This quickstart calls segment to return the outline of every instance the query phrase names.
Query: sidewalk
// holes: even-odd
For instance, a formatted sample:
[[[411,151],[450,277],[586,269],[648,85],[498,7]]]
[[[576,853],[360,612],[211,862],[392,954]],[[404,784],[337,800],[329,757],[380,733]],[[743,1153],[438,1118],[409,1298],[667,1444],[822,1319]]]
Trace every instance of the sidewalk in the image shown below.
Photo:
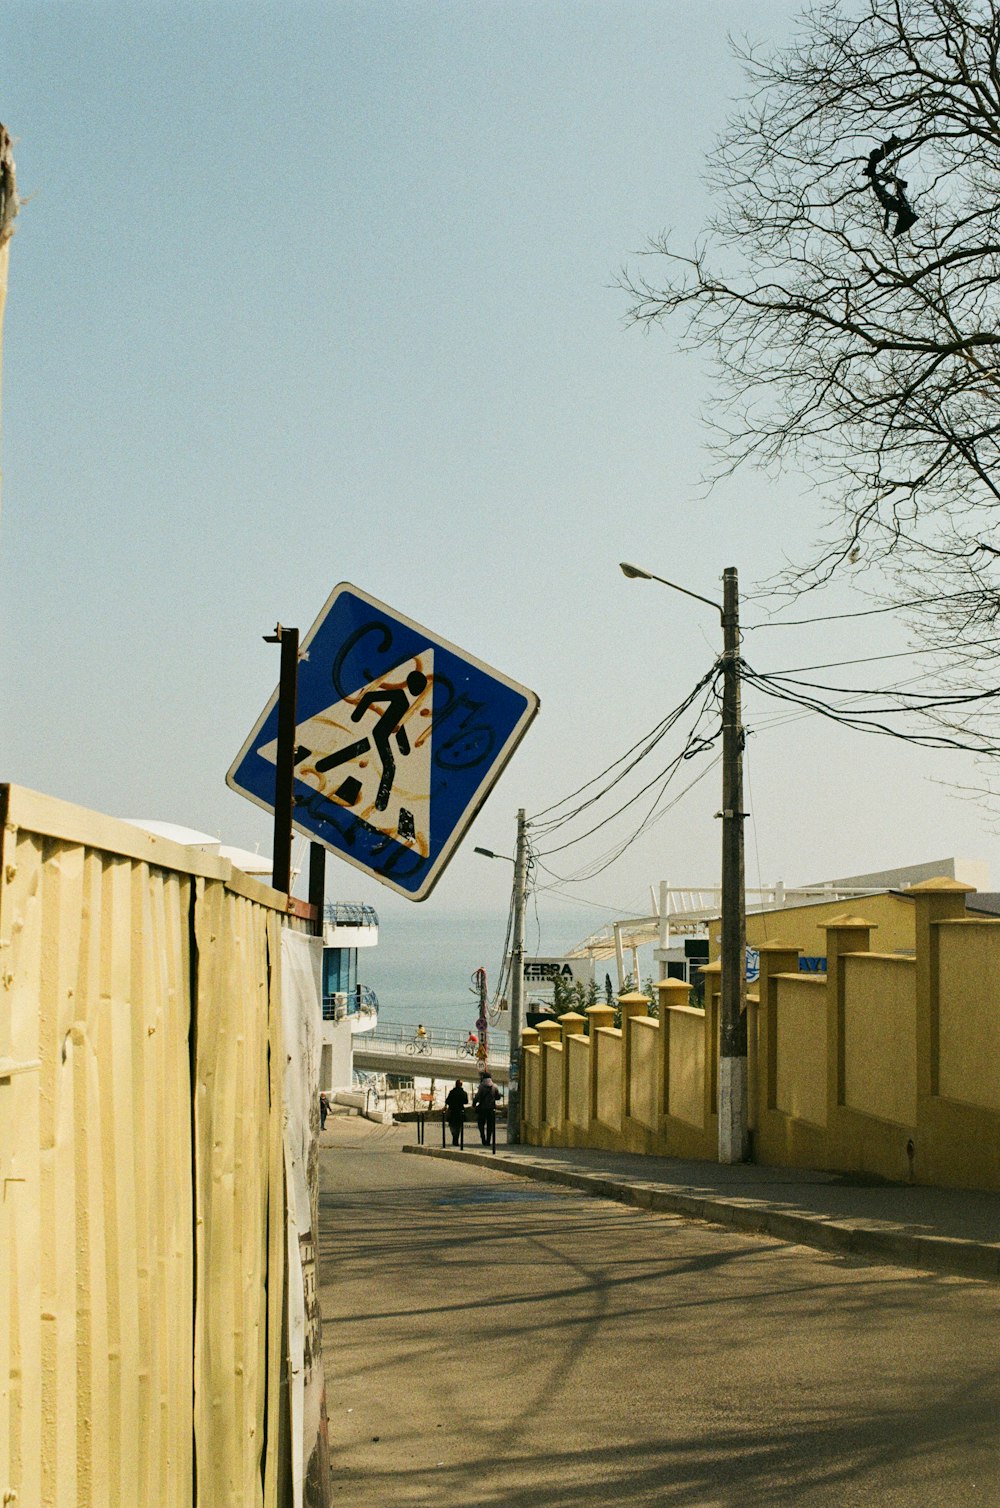
[[[427,1146],[405,1145],[403,1151],[424,1156],[462,1160],[509,1174],[557,1184],[651,1210],[671,1212],[796,1243],[924,1269],[1000,1282],[1000,1194],[893,1184],[865,1176],[743,1164],[732,1165],[576,1149],[498,1145],[495,1156],[470,1140],[467,1126],[465,1150],[443,1150],[434,1143],[437,1127],[428,1122]]]

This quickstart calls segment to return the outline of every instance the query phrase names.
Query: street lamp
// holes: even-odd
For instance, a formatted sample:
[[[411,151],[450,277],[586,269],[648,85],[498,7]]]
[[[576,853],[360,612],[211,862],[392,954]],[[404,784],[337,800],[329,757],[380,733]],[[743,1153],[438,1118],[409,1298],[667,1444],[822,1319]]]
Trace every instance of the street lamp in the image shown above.
[[[747,1045],[745,964],[746,948],[742,773],[743,733],[740,708],[738,581],[736,568],[726,568],[723,577],[724,592],[722,605],[640,567],[621,562],[620,569],[628,579],[654,580],[714,608],[720,615],[723,632],[722,789],[722,865],[721,1008],[718,1102],[719,1162],[732,1163],[745,1160],[749,1150],[747,1126]]]
[[[521,1037],[523,1026],[523,994],[524,924],[527,872],[526,818],[524,809],[519,809],[517,816],[517,833],[516,856],[512,862],[507,855],[497,854],[485,848],[475,847],[474,852],[493,859],[504,859],[514,863],[513,902],[513,929],[511,971],[510,1047],[508,1096],[507,1141],[511,1146],[520,1142],[519,1072]]]

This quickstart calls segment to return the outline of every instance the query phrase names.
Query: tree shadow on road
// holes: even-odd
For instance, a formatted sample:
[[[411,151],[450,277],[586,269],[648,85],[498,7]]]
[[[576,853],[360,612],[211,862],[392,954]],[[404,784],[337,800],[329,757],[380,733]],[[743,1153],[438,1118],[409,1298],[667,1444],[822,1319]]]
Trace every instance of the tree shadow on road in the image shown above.
[[[320,1230],[325,1352],[337,1494],[353,1508],[430,1503],[488,1508],[492,1505],[735,1504],[995,1504],[998,1469],[996,1418],[1000,1415],[996,1290],[985,1285],[888,1268],[558,1190],[495,1198],[481,1189],[524,1185],[464,1169],[406,1184],[374,1180],[326,1196]],[[369,1433],[345,1423],[349,1402],[373,1425]]]

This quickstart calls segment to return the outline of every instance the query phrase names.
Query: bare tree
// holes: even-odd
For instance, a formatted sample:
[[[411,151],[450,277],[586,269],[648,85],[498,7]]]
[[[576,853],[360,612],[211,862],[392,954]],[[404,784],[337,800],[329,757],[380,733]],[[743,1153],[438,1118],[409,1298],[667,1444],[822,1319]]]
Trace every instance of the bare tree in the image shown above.
[[[1000,612],[1000,17],[990,0],[835,0],[806,11],[791,45],[776,51],[737,46],[749,79],[748,93],[709,162],[718,209],[702,245],[686,254],[665,234],[649,245],[658,273],[623,273],[633,321],[647,325],[680,317],[688,347],[711,349],[726,401],[715,435],[717,460],[724,471],[749,461],[778,468],[790,462],[811,478],[830,504],[824,535],[795,578],[799,589],[825,579],[847,559],[875,568],[890,599],[923,602],[912,614],[923,642],[971,645],[967,670],[978,673]]]

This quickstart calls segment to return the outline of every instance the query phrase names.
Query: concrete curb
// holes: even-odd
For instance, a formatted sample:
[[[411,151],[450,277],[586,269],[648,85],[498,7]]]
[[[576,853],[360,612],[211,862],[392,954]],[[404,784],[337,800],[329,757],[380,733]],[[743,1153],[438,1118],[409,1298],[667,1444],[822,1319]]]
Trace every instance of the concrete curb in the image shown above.
[[[919,1234],[907,1228],[794,1211],[752,1198],[722,1198],[709,1194],[691,1194],[656,1183],[616,1178],[607,1174],[591,1174],[524,1158],[467,1150],[406,1145],[401,1149],[406,1153],[462,1162],[542,1182],[546,1182],[656,1212],[672,1213],[734,1229],[766,1235],[783,1241],[910,1267],[993,1282],[1000,1282],[1000,1246],[962,1238]]]

